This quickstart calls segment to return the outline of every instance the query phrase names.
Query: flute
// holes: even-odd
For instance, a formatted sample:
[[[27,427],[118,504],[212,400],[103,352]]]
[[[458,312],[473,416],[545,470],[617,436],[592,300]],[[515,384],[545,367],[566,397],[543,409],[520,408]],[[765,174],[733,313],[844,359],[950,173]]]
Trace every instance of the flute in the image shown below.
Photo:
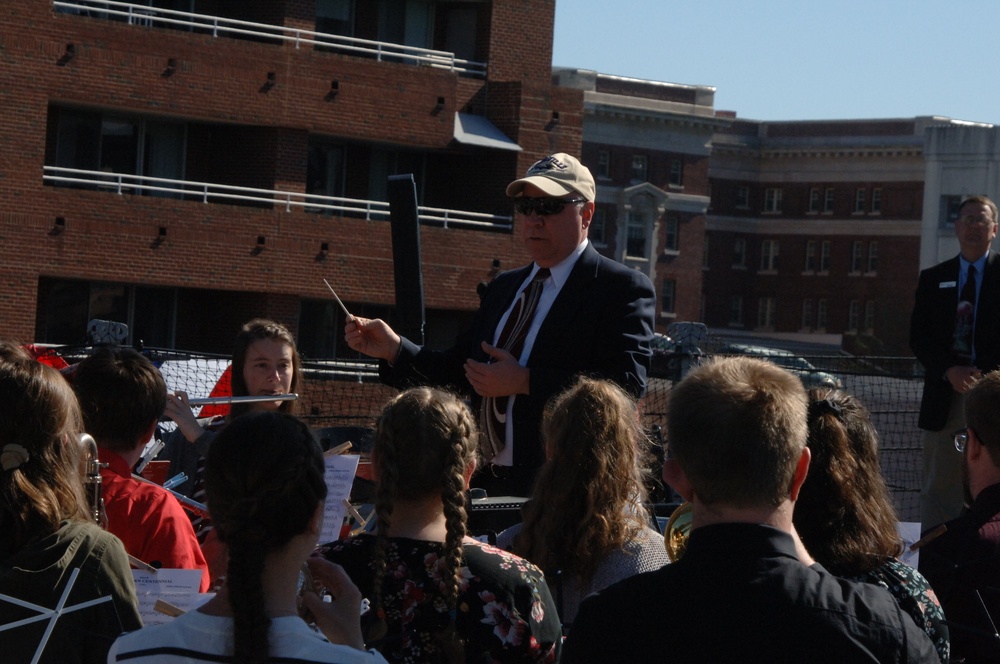
[[[298,399],[298,394],[294,393],[267,395],[251,396],[230,396],[216,397],[194,398],[188,400],[189,405],[196,406],[241,403],[259,403],[279,401],[290,401]]]

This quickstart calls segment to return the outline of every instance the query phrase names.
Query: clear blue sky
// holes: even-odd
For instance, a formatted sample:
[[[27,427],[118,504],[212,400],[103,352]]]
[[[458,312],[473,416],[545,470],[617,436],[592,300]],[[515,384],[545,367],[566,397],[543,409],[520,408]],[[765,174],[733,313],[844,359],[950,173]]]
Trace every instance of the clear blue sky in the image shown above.
[[[715,109],[736,111],[739,117],[758,120],[790,120],[882,118],[939,115],[962,120],[1000,124],[1000,0],[557,0],[553,64],[623,76],[716,88]]]

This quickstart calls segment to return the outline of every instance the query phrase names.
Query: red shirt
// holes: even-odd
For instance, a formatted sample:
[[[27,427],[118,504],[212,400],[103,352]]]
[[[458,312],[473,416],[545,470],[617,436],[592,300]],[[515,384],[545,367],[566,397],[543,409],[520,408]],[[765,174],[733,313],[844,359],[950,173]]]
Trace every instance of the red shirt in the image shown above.
[[[127,463],[118,453],[99,447],[99,460],[108,466],[101,470],[103,496],[108,523],[108,530],[122,541],[127,552],[142,561],[157,567],[172,569],[202,569],[200,592],[207,592],[210,587],[209,570],[188,516],[177,500],[161,487],[135,480]]]

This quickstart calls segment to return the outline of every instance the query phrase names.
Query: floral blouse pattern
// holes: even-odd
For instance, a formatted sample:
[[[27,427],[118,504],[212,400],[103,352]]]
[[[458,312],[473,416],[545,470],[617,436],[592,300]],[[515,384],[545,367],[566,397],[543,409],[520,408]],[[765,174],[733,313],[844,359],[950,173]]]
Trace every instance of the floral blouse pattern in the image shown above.
[[[943,610],[937,597],[926,578],[912,567],[895,559],[889,559],[881,566],[857,578],[857,580],[878,585],[887,589],[896,600],[902,610],[912,617],[917,625],[926,632],[934,644],[942,663],[947,664],[950,660],[950,640]]]
[[[455,631],[464,648],[464,662],[473,663],[555,662],[561,647],[561,625],[542,572],[528,561],[495,547],[466,537],[463,548],[460,592],[454,619]],[[362,628],[367,646],[377,648],[389,662],[452,662],[440,645],[447,642],[451,620],[445,596],[443,544],[404,538],[390,538],[382,598],[387,631],[383,638],[377,638],[373,631],[378,619],[374,610],[362,616]],[[340,540],[322,548],[326,558],[342,566],[367,599],[373,601],[375,536],[363,534],[356,537]]]

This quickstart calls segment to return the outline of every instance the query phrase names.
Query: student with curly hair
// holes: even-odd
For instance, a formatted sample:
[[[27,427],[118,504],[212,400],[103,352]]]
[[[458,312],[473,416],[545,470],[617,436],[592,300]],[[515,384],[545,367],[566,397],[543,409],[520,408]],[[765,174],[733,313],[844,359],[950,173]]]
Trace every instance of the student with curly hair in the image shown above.
[[[69,383],[54,369],[28,358],[12,344],[0,342],[0,545],[0,621],[3,662],[38,662],[45,664],[103,663],[111,643],[122,631],[142,627],[134,587],[125,550],[120,540],[94,523],[87,501],[84,483],[86,453],[78,438],[83,428],[77,400]],[[56,610],[62,604],[63,613],[46,617],[43,612]]]
[[[449,662],[536,662],[556,660],[561,643],[560,625],[543,574],[530,562],[466,536],[466,496],[469,480],[476,467],[477,441],[476,423],[467,406],[454,395],[429,387],[412,388],[391,400],[378,419],[371,457],[376,485],[377,533],[337,541],[325,547],[327,559],[341,564],[371,603],[371,610],[362,621],[367,643],[378,648],[390,661]]]
[[[888,589],[900,606],[933,641],[942,662],[947,663],[950,657],[949,632],[941,606],[928,581],[916,570],[896,558],[902,551],[902,542],[896,528],[898,519],[889,491],[881,474],[878,456],[878,435],[867,410],[857,398],[838,390],[810,390],[808,450],[812,453],[809,471],[794,509],[793,522],[805,547],[816,561],[838,576],[875,584]]]
[[[497,544],[530,560],[544,570],[550,580],[560,571],[556,595],[564,625],[572,622],[582,598],[629,576],[658,569],[669,562],[662,535],[650,527],[651,518],[644,505],[647,499],[643,471],[643,434],[638,418],[636,404],[622,389],[610,382],[583,377],[549,404],[542,431],[548,460],[542,468],[524,512],[524,522],[502,532]]]
[[[218,535],[229,551],[226,583],[215,597],[201,607],[164,624],[150,627],[118,639],[109,656],[109,662],[124,661],[139,664],[145,662],[232,661],[241,664],[262,664],[273,660],[347,664],[385,662],[377,652],[365,651],[359,624],[361,595],[341,569],[319,558],[311,558],[322,524],[326,488],[322,454],[308,427],[295,417],[283,413],[259,412],[240,417],[219,434],[209,451],[206,478],[209,505]],[[325,602],[308,588],[300,594],[302,566],[308,560],[309,572],[332,593],[333,602]],[[319,629],[312,628],[300,616],[301,605],[310,611]]]

